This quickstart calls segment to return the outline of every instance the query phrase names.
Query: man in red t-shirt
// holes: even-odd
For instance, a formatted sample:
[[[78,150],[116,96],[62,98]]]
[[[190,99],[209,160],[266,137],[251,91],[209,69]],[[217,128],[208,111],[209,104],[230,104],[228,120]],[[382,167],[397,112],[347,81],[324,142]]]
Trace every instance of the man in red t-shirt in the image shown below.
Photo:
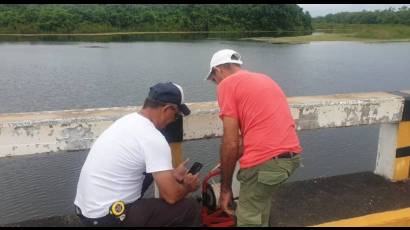
[[[219,115],[223,122],[223,135],[220,155],[221,163],[221,188],[219,202],[221,208],[229,214],[234,214],[229,205],[232,200],[232,180],[235,164],[239,159],[240,167],[237,178],[240,183],[239,203],[236,211],[237,221],[237,226],[269,226],[269,219],[273,192],[278,185],[288,179],[295,169],[299,167],[301,148],[287,100],[285,95],[277,83],[265,74],[251,72],[241,69],[242,62],[240,54],[233,50],[223,49],[214,54],[210,63],[210,71],[206,79],[217,83],[217,95],[220,111]]]

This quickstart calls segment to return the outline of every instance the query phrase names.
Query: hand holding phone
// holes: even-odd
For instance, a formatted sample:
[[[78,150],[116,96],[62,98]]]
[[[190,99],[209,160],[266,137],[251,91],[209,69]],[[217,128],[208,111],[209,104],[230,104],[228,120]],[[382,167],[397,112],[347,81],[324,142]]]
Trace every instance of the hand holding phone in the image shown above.
[[[188,172],[189,173],[191,173],[193,175],[197,174],[201,169],[203,165],[201,163],[197,162],[195,162],[192,166]]]

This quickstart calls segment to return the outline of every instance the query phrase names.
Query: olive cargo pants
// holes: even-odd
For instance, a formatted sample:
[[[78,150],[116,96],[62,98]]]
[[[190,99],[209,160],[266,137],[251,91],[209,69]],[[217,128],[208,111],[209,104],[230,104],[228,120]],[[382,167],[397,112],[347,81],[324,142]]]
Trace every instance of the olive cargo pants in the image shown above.
[[[279,184],[285,182],[300,164],[300,153],[292,158],[278,158],[269,160],[260,165],[253,167],[244,169],[240,169],[237,175],[237,178],[240,183],[239,201],[236,213],[238,227],[245,226],[269,226],[269,221],[272,198],[273,193]]]

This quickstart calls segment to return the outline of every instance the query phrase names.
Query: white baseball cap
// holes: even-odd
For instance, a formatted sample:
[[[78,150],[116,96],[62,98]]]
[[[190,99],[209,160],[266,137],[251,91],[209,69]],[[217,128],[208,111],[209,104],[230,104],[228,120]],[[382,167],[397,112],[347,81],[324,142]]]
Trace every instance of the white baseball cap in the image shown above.
[[[208,74],[205,80],[209,80],[213,67],[223,64],[228,63],[234,63],[242,65],[243,63],[241,59],[241,57],[239,53],[233,50],[229,49],[224,49],[217,51],[212,57],[212,58],[210,62],[210,69]]]

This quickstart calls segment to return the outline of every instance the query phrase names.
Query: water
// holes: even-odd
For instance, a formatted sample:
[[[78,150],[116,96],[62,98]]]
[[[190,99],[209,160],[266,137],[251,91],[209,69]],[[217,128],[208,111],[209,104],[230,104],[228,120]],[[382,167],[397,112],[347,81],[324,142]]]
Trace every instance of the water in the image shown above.
[[[142,104],[150,86],[158,82],[173,81],[183,85],[187,102],[215,101],[215,86],[203,80],[208,71],[210,57],[216,51],[223,48],[230,48],[242,53],[245,69],[266,73],[271,76],[281,85],[287,96],[323,95],[339,93],[410,90],[410,64],[410,43],[392,43],[370,44],[354,42],[322,42],[299,45],[284,45],[232,40],[208,39],[190,40],[125,41],[96,42],[80,41],[25,41],[0,43],[0,113],[7,113],[136,105]],[[80,170],[88,151],[77,151],[34,155],[0,159],[0,225],[36,218],[73,213],[72,203]],[[304,167],[297,170],[290,181],[302,180],[365,171],[373,171],[376,160],[378,125],[361,127],[302,131],[299,134],[304,150],[303,157]],[[218,139],[183,142],[183,155],[203,163],[202,176],[218,161]]]

